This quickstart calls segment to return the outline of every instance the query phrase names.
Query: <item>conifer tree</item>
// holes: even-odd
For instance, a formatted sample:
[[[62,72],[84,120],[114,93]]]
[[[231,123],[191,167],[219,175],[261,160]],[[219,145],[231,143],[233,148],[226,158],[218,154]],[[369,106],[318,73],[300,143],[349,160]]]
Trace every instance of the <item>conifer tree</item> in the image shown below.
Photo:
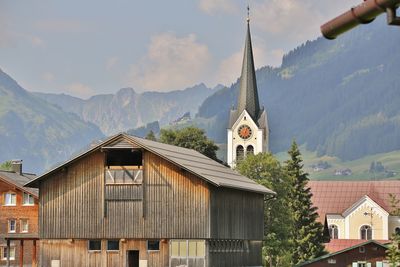
[[[313,207],[311,200],[312,194],[307,184],[309,180],[308,173],[304,172],[303,169],[301,154],[295,141],[293,141],[291,148],[288,152],[290,158],[286,162],[285,170],[291,182],[290,191],[290,199],[289,206],[291,210],[293,218],[292,217],[293,224],[291,237],[292,249],[292,264],[295,265],[301,262],[309,260],[320,256],[326,253],[323,244],[326,241],[324,235],[324,228],[322,224],[317,221],[318,215],[316,207]]]

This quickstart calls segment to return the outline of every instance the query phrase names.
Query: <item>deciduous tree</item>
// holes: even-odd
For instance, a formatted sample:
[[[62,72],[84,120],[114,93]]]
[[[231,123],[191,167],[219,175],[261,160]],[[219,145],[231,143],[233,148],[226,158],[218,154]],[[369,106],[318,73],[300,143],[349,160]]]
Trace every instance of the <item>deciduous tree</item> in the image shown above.
[[[276,196],[266,195],[264,201],[264,227],[263,256],[265,262],[270,266],[290,266],[290,237],[292,224],[290,210],[288,209],[289,183],[288,178],[283,171],[281,166],[278,160],[274,158],[272,154],[268,153],[260,153],[256,155],[250,155],[238,163],[236,168],[242,175],[246,176],[259,183],[276,192]]]

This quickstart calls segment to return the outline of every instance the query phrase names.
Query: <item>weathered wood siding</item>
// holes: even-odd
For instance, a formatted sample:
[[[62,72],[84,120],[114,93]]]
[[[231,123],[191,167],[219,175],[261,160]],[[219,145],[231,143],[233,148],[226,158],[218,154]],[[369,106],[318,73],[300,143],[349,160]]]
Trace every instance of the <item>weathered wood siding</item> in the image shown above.
[[[211,191],[211,239],[232,239],[255,240],[263,240],[263,222],[264,216],[263,199],[264,195],[255,193],[226,188],[213,188]]]
[[[155,266],[166,267],[169,265],[168,250],[168,242],[160,242],[160,251],[147,251],[147,244],[145,240],[127,240],[123,242],[120,242],[120,251],[106,251],[106,240],[102,240],[102,250],[94,252],[88,251],[88,240],[40,240],[42,250],[40,262],[42,267],[51,267],[51,260],[60,260],[62,267],[105,267],[125,267],[127,260],[127,251],[132,250],[139,250],[139,259],[142,260],[147,261],[147,267]]]
[[[40,213],[40,237],[45,239],[64,238],[86,238],[90,239],[123,238],[206,238],[210,236],[209,225],[210,219],[209,208],[210,198],[209,185],[201,179],[185,171],[154,154],[144,151],[144,176],[142,185],[105,185],[104,176],[104,154],[100,151],[91,154],[77,161],[64,170],[49,177],[40,183],[40,200],[41,204]]]

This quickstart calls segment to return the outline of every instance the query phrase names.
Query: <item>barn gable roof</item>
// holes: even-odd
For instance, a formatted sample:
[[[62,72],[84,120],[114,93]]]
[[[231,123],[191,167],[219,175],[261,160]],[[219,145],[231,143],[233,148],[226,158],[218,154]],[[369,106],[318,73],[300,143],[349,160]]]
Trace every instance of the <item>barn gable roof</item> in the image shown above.
[[[25,186],[34,187],[38,187],[38,182],[64,167],[94,151],[104,148],[110,149],[115,148],[129,148],[129,143],[133,147],[140,147],[153,153],[190,172],[212,184],[218,187],[227,187],[242,190],[266,194],[275,194],[273,191],[263,186],[227,167],[209,158],[194,150],[165,144],[122,133],[111,137],[101,143],[70,160],[47,172],[30,182]]]

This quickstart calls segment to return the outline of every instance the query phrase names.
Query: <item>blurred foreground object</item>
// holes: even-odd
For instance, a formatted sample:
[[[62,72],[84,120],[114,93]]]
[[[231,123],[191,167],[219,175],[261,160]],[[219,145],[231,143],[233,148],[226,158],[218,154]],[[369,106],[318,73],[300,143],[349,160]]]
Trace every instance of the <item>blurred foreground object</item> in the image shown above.
[[[397,16],[396,11],[400,4],[400,0],[364,0],[364,2],[344,13],[333,19],[321,26],[321,31],[323,36],[328,39],[335,39],[339,35],[361,24],[367,24],[371,22],[378,16],[385,12],[386,12],[387,16],[387,23],[390,25],[395,25],[400,26],[400,17]]]

